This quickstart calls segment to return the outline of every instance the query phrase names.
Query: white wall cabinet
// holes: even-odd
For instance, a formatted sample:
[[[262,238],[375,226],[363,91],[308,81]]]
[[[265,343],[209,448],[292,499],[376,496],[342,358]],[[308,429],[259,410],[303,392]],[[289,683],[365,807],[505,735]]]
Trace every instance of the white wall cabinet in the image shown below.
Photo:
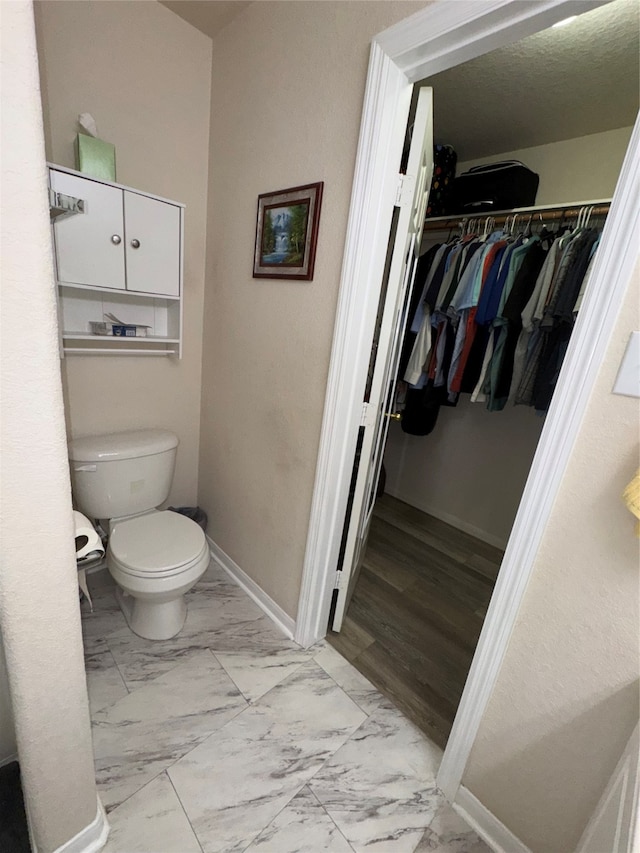
[[[92,178],[61,167],[49,166],[50,185],[53,191],[84,200],[84,212],[55,220],[53,226],[63,354],[96,354],[181,355],[182,303],[183,205],[126,187]],[[102,321],[109,312],[127,324],[150,326],[146,337],[99,336],[91,333],[90,321]]]

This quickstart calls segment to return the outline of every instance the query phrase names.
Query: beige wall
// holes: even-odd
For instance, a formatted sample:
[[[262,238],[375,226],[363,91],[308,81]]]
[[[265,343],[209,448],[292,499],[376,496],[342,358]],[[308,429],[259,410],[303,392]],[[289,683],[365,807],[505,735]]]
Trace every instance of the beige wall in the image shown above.
[[[640,408],[638,399],[610,394],[630,332],[640,328],[640,268],[636,268],[588,405],[585,417],[536,559],[533,572],[499,677],[473,748],[463,783],[536,853],[563,853],[573,849],[613,771],[638,718],[639,555],[633,517],[621,501],[621,492],[638,467],[638,428]]]
[[[384,459],[387,477],[386,492],[465,531],[503,549],[510,533],[544,421],[531,408],[508,406],[503,412],[488,412],[484,405],[471,403],[468,395],[463,395],[455,408],[442,407],[434,431],[428,436],[413,436],[403,433],[399,425],[391,424]]]
[[[27,1],[2,3],[2,185],[0,194],[2,231],[2,316],[0,373],[2,400],[1,517],[2,567],[0,574],[0,620],[14,712],[23,788],[34,841],[39,853],[52,852],[97,819],[97,804],[82,645],[70,489],[59,360],[41,109],[32,7]]]
[[[384,2],[262,2],[253,4],[214,40],[210,184],[203,376],[199,502],[209,512],[211,536],[289,615],[296,614],[310,509],[347,218],[371,38],[386,27],[423,7],[424,3]],[[251,278],[257,197],[261,193],[316,181],[325,182],[315,275],[313,282],[270,281]]]
[[[181,361],[165,358],[72,356],[62,362],[68,425],[73,436],[149,426],[167,428],[176,432],[181,440],[170,501],[179,504],[192,504],[196,501],[200,405],[202,312],[204,284],[210,88],[211,84],[211,40],[156,2],[38,2],[37,6],[38,35],[48,160],[74,168],[73,144],[78,113],[88,111],[97,119],[99,134],[116,146],[118,182],[185,203],[184,356]]]
[[[3,645],[1,635],[0,637],[0,766],[16,755],[17,750],[15,734],[15,727],[11,703],[10,690]]]
[[[465,395],[455,409],[442,408],[434,432],[428,437],[407,436],[398,426],[391,425],[385,455],[388,493],[500,547],[506,545],[544,421],[527,407],[508,407],[501,413],[488,412],[484,406],[470,403]],[[494,155],[483,159],[458,164],[458,174],[475,165],[498,160],[518,159],[541,175],[537,203],[548,204],[612,197],[632,129],[632,127]]]
[[[521,161],[541,176],[535,204],[562,204],[568,201],[574,201],[608,198],[612,196],[632,131],[632,126],[515,151],[499,152],[489,157],[458,163],[457,174],[474,166],[502,160],[516,159]]]

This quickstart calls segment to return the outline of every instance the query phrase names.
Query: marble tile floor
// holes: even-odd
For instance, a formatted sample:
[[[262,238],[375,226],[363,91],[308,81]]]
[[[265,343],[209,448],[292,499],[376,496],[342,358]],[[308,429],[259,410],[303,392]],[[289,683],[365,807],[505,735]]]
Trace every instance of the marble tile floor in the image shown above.
[[[115,601],[113,583],[105,571],[89,577],[94,613],[83,603],[83,628],[97,783],[112,828],[105,853],[358,853],[365,850],[380,853],[485,853],[489,849],[452,810],[434,784],[442,753],[352,666],[324,641],[306,650],[284,637],[250,598],[214,563],[188,597],[188,618],[180,636],[165,642],[144,641],[129,630]]]

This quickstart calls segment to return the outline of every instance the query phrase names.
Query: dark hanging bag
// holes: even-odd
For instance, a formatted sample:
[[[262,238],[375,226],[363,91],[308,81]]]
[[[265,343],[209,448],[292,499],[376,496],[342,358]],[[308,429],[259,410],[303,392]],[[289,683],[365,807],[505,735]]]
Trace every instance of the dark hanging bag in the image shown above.
[[[447,215],[451,212],[451,203],[456,171],[457,155],[453,147],[449,145],[436,144],[433,151],[434,163],[434,171],[427,205],[426,218]]]
[[[456,214],[470,214],[506,210],[534,205],[539,183],[539,176],[519,161],[503,161],[474,167],[458,176],[453,183],[452,212]]]

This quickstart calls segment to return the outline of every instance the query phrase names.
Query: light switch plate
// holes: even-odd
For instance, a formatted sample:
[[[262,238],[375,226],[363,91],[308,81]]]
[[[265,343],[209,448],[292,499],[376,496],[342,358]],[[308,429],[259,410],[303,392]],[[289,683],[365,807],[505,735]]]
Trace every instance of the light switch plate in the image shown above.
[[[613,393],[627,396],[640,397],[640,332],[634,330],[631,334],[625,353],[623,357],[613,389]]]

